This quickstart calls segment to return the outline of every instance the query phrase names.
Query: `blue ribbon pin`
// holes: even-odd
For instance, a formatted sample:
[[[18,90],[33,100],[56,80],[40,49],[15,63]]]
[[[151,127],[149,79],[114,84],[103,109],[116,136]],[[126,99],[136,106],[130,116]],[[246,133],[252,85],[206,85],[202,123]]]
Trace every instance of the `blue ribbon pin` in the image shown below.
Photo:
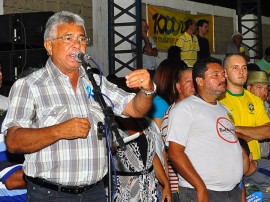
[[[93,97],[94,99],[94,94],[90,86],[88,85],[86,88],[86,89],[88,93],[88,98]]]

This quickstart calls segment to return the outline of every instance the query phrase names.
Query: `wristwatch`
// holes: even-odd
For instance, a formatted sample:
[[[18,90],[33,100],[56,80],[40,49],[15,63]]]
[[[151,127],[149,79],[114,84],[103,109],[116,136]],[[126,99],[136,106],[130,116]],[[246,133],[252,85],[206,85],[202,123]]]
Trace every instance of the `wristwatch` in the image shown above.
[[[140,90],[147,96],[148,96],[152,95],[156,93],[156,89],[157,87],[155,83],[153,81],[153,87],[154,87],[153,91],[147,91],[142,88]]]

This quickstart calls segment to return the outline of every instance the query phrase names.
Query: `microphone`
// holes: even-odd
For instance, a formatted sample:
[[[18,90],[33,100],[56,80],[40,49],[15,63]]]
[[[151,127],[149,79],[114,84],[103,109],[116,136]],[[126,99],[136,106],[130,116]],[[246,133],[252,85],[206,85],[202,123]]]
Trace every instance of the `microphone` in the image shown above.
[[[85,53],[81,51],[77,51],[74,55],[75,60],[80,63],[89,63],[89,61],[91,58],[91,56],[90,56]]]

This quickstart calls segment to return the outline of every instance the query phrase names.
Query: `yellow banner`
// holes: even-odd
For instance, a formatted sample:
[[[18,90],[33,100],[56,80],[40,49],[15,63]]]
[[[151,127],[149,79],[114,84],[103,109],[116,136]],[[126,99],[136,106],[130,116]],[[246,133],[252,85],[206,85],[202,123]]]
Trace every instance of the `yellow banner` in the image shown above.
[[[201,19],[206,19],[209,23],[209,31],[206,37],[209,41],[210,51],[215,53],[214,38],[214,17],[211,15],[195,15],[184,13],[177,12],[157,7],[152,5],[148,5],[148,23],[149,27],[148,34],[150,36],[154,39],[158,49],[167,51],[169,47],[175,44],[177,40],[185,31],[185,21],[191,18],[195,20],[196,22]]]

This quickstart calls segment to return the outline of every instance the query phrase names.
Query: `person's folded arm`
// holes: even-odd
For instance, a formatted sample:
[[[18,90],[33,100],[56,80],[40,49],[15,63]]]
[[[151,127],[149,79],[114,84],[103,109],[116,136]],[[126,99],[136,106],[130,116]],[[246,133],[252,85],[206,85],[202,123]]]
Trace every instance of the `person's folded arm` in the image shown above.
[[[7,130],[6,141],[7,148],[10,153],[23,153],[23,154],[36,152],[52,144],[61,139],[66,139],[87,138],[90,127],[91,129],[91,124],[87,118],[73,118],[62,123],[56,124],[57,125],[41,128],[24,128],[17,126],[12,127]]]
[[[262,140],[270,138],[270,122],[267,123],[261,126],[252,127],[246,126],[236,126],[235,128],[236,132],[240,133],[251,138],[255,140]]]

